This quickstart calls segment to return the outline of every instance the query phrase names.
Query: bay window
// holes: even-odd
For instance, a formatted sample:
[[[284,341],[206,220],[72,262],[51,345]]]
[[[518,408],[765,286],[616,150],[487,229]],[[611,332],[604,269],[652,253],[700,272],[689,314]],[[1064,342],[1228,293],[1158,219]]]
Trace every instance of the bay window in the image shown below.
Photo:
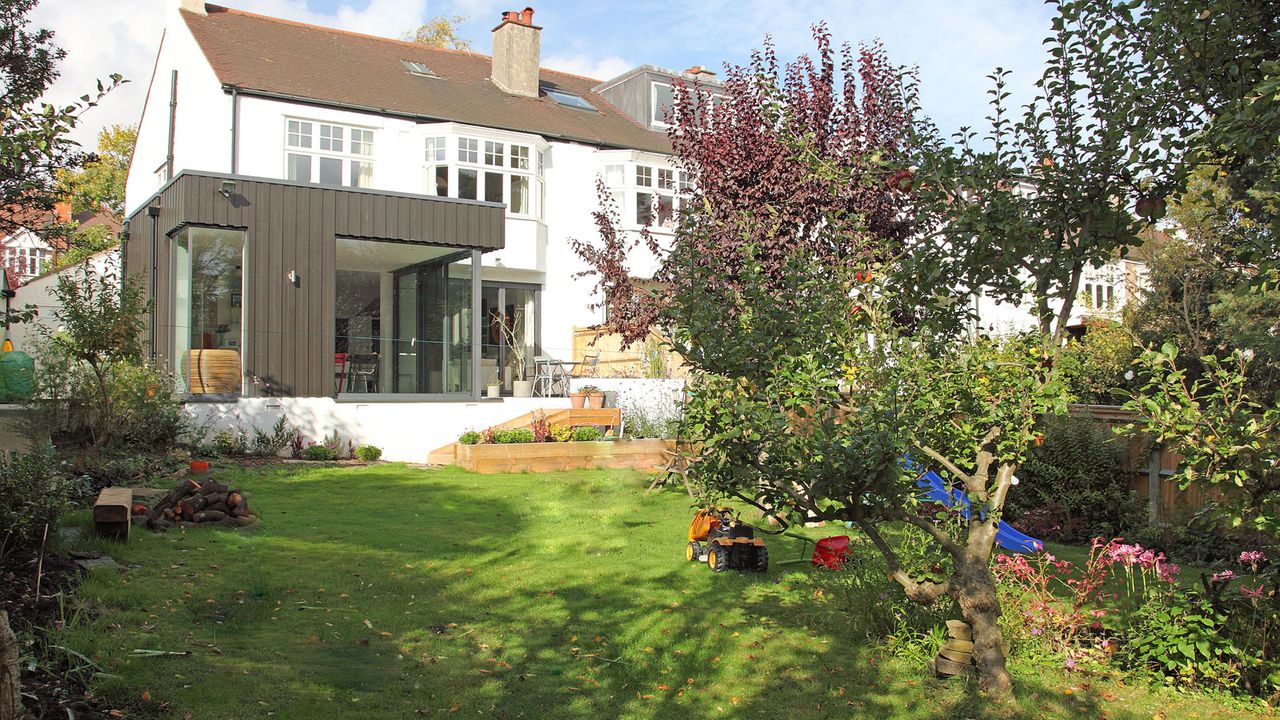
[[[667,167],[641,163],[606,164],[604,171],[604,181],[620,214],[623,225],[659,228],[673,228],[677,221],[681,194],[690,189],[691,185],[686,172]]]
[[[285,161],[287,179],[295,181],[331,185],[357,187],[371,187],[373,171],[373,130],[297,119],[286,119]]]
[[[425,187],[427,194],[506,204],[511,216],[541,217],[543,184],[541,176],[543,154],[530,144],[457,136],[432,136],[424,140]]]

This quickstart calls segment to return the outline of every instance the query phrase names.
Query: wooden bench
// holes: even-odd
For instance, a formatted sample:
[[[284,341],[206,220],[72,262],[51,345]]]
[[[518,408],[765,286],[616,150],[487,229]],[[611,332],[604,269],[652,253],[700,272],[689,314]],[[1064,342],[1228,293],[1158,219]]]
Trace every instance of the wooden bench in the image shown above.
[[[125,487],[111,487],[102,489],[97,498],[93,508],[94,531],[99,535],[127,541],[131,522],[132,489]]]

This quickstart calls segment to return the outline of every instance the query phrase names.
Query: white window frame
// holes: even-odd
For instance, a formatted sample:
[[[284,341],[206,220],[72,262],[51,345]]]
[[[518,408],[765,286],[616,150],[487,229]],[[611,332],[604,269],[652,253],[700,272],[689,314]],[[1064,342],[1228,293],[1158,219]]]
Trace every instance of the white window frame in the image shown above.
[[[507,206],[507,217],[542,220],[545,186],[542,174],[546,146],[535,138],[510,136],[496,137],[450,124],[427,128],[428,135],[423,140],[423,173],[425,194],[439,195],[436,179],[438,168],[447,168],[447,191],[443,196],[459,198],[459,176],[462,171],[474,171],[476,175],[476,197],[467,199],[486,200],[490,180],[496,176],[501,184],[500,201]],[[527,183],[526,207],[523,212],[515,212],[511,207],[513,178],[524,178]],[[442,137],[446,151],[442,154],[436,147],[434,156],[428,155]]]
[[[373,187],[375,168],[374,155],[375,129],[346,123],[298,117],[286,117],[284,125],[284,144],[282,177],[289,179],[291,166],[290,156],[295,155],[309,157],[310,179],[295,178],[295,181],[320,185],[320,168],[322,160],[337,160],[340,164],[338,185],[324,183],[325,186],[366,188]],[[353,182],[353,173],[363,164],[369,167],[368,179],[361,185],[358,178]],[[326,150],[320,146],[327,142],[329,146]],[[300,144],[305,136],[307,144]],[[356,152],[358,146],[363,152]]]
[[[643,193],[652,197],[652,223],[646,226],[649,230],[659,232],[673,232],[678,221],[683,202],[682,196],[691,186],[687,173],[674,166],[669,160],[664,161],[653,155],[638,156],[634,155],[627,157],[604,157],[602,177],[617,207],[623,229],[639,229],[639,196]],[[661,202],[663,198],[669,199],[671,204],[671,217],[665,222],[659,222]],[[663,186],[664,180],[669,186]]]

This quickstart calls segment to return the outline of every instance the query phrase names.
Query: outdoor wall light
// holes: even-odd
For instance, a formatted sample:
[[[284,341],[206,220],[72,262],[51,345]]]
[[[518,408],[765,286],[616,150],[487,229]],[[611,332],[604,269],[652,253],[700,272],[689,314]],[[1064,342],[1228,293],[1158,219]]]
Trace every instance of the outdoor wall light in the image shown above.
[[[218,192],[225,198],[230,199],[231,195],[235,192],[236,184],[234,180],[223,180],[221,183],[220,188]]]
[[[290,284],[296,287],[300,286],[300,277],[296,270],[290,270],[287,276],[287,278]]]

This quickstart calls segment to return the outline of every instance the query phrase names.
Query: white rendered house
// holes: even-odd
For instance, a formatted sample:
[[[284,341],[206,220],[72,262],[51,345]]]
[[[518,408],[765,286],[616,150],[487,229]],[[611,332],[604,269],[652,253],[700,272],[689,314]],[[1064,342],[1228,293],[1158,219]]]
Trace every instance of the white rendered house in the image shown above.
[[[675,167],[661,122],[667,90],[676,77],[713,83],[700,67],[683,74],[649,68],[606,82],[539,68],[539,33],[531,9],[504,14],[494,32],[493,56],[429,47],[277,19],[189,0],[175,0],[168,13],[127,182],[125,272],[147,279],[156,302],[152,352],[182,377],[194,407],[268,425],[279,412],[312,419],[308,431],[315,438],[331,430],[385,447],[391,459],[423,460],[426,452],[460,433],[560,400],[508,398],[506,409],[481,397],[495,381],[508,396],[520,372],[511,343],[524,344],[524,378],[531,379],[537,354],[572,360],[574,329],[599,323],[592,280],[574,276],[585,268],[569,242],[595,237],[596,181],[604,177],[621,208],[624,227],[670,233],[685,178]],[[207,382],[197,356],[220,358],[218,382]],[[333,214],[329,204],[365,208],[361,221]],[[305,220],[316,222],[311,236],[279,238]],[[469,251],[435,276],[421,269]],[[364,364],[326,378],[340,359]],[[639,275],[655,266],[652,257],[634,257]],[[467,301],[463,278],[476,280],[474,302]],[[437,294],[445,309],[425,307]],[[221,257],[214,270],[199,258]],[[343,227],[324,226],[321,213]]]

